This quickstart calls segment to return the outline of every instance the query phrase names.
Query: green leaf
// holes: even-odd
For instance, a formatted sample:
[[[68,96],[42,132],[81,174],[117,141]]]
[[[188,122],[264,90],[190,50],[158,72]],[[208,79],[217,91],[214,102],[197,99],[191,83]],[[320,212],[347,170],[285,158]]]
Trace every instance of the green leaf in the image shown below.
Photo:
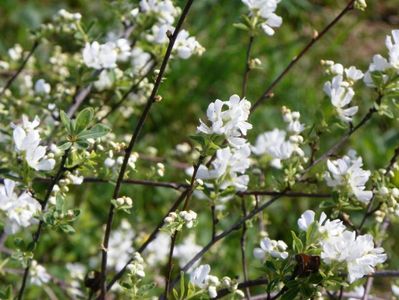
[[[295,298],[299,292],[299,288],[296,287],[296,288],[289,289],[286,293],[282,295],[281,300],[291,300],[295,299]]]
[[[63,198],[58,194],[57,193],[56,200],[56,210],[60,212],[64,211],[63,210],[64,204]]]
[[[91,129],[85,130],[78,134],[78,140],[86,140],[92,138],[92,139],[96,139],[104,136],[108,133],[110,132],[110,128],[102,124],[95,124]]]
[[[76,119],[75,132],[77,134],[78,134],[89,126],[90,123],[93,119],[94,115],[94,111],[93,109],[89,107],[90,108],[86,108],[80,112],[79,113]]]
[[[60,226],[60,229],[64,232],[68,234],[70,234],[75,233],[75,229],[70,225],[66,224],[64,224]]]
[[[70,119],[64,111],[60,111],[60,118],[62,123],[66,130],[69,134],[70,134],[74,133],[72,132],[71,121]]]
[[[63,151],[67,150],[68,149],[72,146],[72,143],[70,142],[65,142],[57,147],[59,148],[59,149]]]
[[[302,241],[301,241],[294,231],[291,231],[292,236],[293,240],[293,246],[294,250],[298,251],[296,252],[298,253],[302,253],[304,248]]]

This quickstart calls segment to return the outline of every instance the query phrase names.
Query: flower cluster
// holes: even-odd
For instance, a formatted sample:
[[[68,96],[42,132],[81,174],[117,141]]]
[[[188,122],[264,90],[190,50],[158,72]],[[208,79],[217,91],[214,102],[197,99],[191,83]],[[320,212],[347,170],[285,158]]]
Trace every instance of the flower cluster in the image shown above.
[[[371,174],[371,172],[362,168],[363,164],[362,158],[357,156],[356,151],[350,150],[348,154],[337,160],[327,160],[327,165],[328,171],[325,172],[324,177],[328,186],[337,188],[338,187],[347,191],[351,196],[355,196],[356,199],[364,203],[368,203],[374,192],[365,190],[365,186]]]
[[[204,165],[200,166],[197,173],[197,179],[212,180],[222,190],[232,187],[238,191],[246,191],[249,180],[249,175],[244,174],[250,165],[250,161],[249,157],[251,153],[249,145],[245,145],[240,148],[234,148],[228,147],[217,150],[215,159],[212,163],[210,168]]]
[[[144,278],[145,276],[144,265],[144,261],[140,253],[136,252],[133,254],[133,258],[132,262],[127,265],[127,269],[128,271],[130,276],[138,277],[140,278]]]
[[[284,241],[278,240],[272,240],[266,237],[261,240],[260,244],[260,248],[255,248],[254,251],[254,256],[258,259],[264,260],[269,254],[272,258],[285,259],[288,257],[288,252],[286,251],[288,247],[286,243]]]
[[[197,213],[191,210],[188,211],[172,212],[165,218],[165,223],[164,230],[170,233],[170,234],[174,234],[176,231],[180,231],[185,227],[189,229],[196,225],[197,221]]]
[[[353,106],[349,107],[350,103],[351,103],[355,93],[352,87],[354,83],[363,78],[364,75],[363,72],[352,66],[348,68],[344,68],[344,66],[340,64],[335,63],[332,61],[322,61],[322,63],[326,68],[327,74],[334,76],[331,81],[326,82],[324,86],[324,91],[330,99],[332,104],[335,108],[340,119],[343,121],[348,123],[352,121],[353,116],[358,112],[358,106]]]
[[[237,95],[232,95],[227,102],[218,99],[214,102],[210,103],[207,109],[207,117],[211,125],[209,126],[200,119],[200,126],[196,127],[198,131],[211,136],[212,134],[224,136],[232,147],[238,147],[243,146],[246,142],[245,137],[249,129],[252,129],[252,125],[247,122],[249,115],[251,105],[249,101],[244,98],[242,99]]]
[[[40,123],[40,119],[36,116],[34,120],[30,122],[27,116],[23,115],[22,118],[22,124],[16,125],[12,124],[13,128],[13,138],[15,146],[17,152],[23,154],[26,161],[29,166],[34,169],[38,171],[48,171],[53,169],[55,164],[55,160],[48,155],[46,155],[46,147],[39,145],[41,141],[38,127]]]
[[[316,224],[318,231],[320,234],[316,242],[321,246],[321,259],[328,265],[335,265],[342,268],[345,268],[348,273],[348,281],[351,283],[364,276],[373,272],[376,265],[384,262],[387,257],[382,247],[375,248],[372,236],[368,234],[362,235],[358,235],[354,232],[348,231],[341,221],[337,220],[330,221],[323,212],[319,220],[315,222],[315,213],[309,210],[304,212],[298,221],[298,225],[302,231],[308,231],[312,224]]]
[[[287,130],[274,129],[263,133],[258,136],[255,144],[252,148],[252,152],[256,155],[261,156],[265,155],[271,158],[270,164],[274,167],[281,169],[282,165],[281,161],[291,158],[294,154],[300,157],[304,157],[305,154],[300,147],[303,141],[301,133],[304,129],[304,125],[300,123],[300,113],[295,111],[294,112],[283,106],[283,118],[287,125]]]
[[[34,224],[38,223],[37,217],[41,210],[41,206],[39,202],[31,196],[28,192],[24,192],[18,196],[14,191],[16,184],[14,181],[7,179],[4,180],[4,185],[0,187],[0,210],[4,212],[6,217],[5,227],[4,229],[7,234],[14,234],[22,228],[26,228]]]
[[[278,4],[281,0],[241,0],[248,8],[251,12],[251,15],[260,19],[260,26],[265,33],[270,36],[274,35],[275,31],[274,28],[279,28],[282,24],[282,18],[275,14],[276,9]]]
[[[31,284],[38,285],[36,286],[41,286],[49,282],[51,278],[50,274],[48,274],[47,270],[35,260],[34,259],[31,263],[30,280]]]

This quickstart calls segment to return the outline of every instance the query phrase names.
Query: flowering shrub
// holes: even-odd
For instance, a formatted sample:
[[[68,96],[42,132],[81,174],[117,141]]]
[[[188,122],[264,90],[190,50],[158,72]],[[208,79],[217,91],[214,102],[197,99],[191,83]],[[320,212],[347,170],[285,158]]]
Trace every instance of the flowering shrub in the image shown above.
[[[348,67],[328,59],[321,59],[321,69],[311,76],[315,96],[306,86],[306,71],[288,81],[292,70],[320,45],[320,56],[328,56],[327,46],[321,43],[346,17],[359,18],[368,11],[365,0],[350,0],[319,32],[315,31],[309,41],[281,71],[272,72],[281,57],[271,55],[263,59],[256,44],[278,42],[279,31],[292,34],[294,18],[289,14],[302,5],[286,0],[242,0],[229,4],[234,10],[225,9],[214,1],[120,0],[109,2],[99,16],[106,18],[101,25],[87,15],[62,9],[31,33],[31,49],[16,44],[0,55],[0,299],[215,299],[367,299],[376,293],[378,299],[399,298],[396,246],[395,227],[399,218],[399,150],[397,126],[399,86],[399,30],[386,30],[384,54],[369,54],[366,62],[349,61]],[[218,48],[207,34],[207,25],[200,20],[198,30],[187,29],[198,12],[211,11],[214,6],[233,16],[234,24],[227,18],[216,31],[223,36],[223,30],[248,41],[237,43],[237,51],[244,59],[234,54],[244,67],[238,83],[229,88],[213,89],[225,85],[212,76],[237,72],[234,68],[218,68],[230,50],[228,45]],[[201,81],[205,82],[207,98],[198,106],[196,93]],[[191,69],[210,62],[216,66],[199,77]],[[256,85],[264,90],[258,99],[253,95]],[[367,125],[371,128],[366,137],[357,137]],[[301,95],[315,98],[309,106]],[[372,280],[378,277],[389,277],[375,285]],[[285,81],[288,92],[277,89]],[[368,144],[374,144],[379,151],[370,151]]]

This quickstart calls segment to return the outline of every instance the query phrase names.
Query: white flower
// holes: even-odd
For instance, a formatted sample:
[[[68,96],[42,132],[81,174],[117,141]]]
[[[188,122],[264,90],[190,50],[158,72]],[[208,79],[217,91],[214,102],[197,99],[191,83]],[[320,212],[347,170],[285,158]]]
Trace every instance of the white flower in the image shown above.
[[[259,135],[256,140],[255,146],[252,147],[252,152],[257,155],[268,155],[272,158],[271,165],[276,168],[282,169],[281,160],[285,160],[291,157],[293,153],[294,149],[293,145],[290,141],[286,141],[286,132],[278,129],[273,129],[275,130],[269,131]]]
[[[267,255],[269,255],[272,257],[280,259],[285,259],[288,257],[288,253],[289,252],[285,251],[288,247],[285,242],[284,242],[280,240],[272,240],[266,237],[266,238],[262,239],[260,243],[260,248],[255,248],[254,251],[254,256],[259,259],[264,260]]]
[[[351,83],[353,83],[363,78],[364,75],[362,71],[353,66],[350,67],[345,69],[345,71],[346,79],[351,81]]]
[[[329,264],[335,262],[344,262],[346,265],[348,273],[348,281],[351,283],[358,279],[362,278],[363,276],[374,272],[374,267],[378,264],[383,263],[387,257],[382,248],[374,248],[373,238],[370,234],[356,236],[355,232],[346,231],[338,236],[332,237],[323,243],[321,257],[325,263]]]
[[[182,243],[178,245],[176,245],[173,255],[179,262],[179,266],[182,267],[188,263],[188,262],[203,248],[195,243],[195,239],[193,235],[189,235],[186,239],[184,239]],[[199,262],[200,261],[195,262],[198,264]]]
[[[170,247],[170,235],[164,232],[159,232],[156,237],[147,247],[144,253],[146,258],[146,261],[149,265],[154,266],[165,262],[168,256]],[[190,259],[192,258],[191,256]]]
[[[399,286],[395,284],[392,284],[391,287],[392,292],[395,296],[399,296]]]
[[[31,284],[39,286],[41,286],[46,283],[50,282],[51,277],[46,270],[42,265],[38,264],[36,260],[31,261],[30,274],[30,280]]]
[[[389,52],[389,62],[392,67],[396,69],[399,69],[399,30],[392,30],[391,35],[386,36],[386,41],[385,43],[387,48]]]
[[[242,100],[237,94],[230,97],[229,101],[222,101],[218,99],[209,105],[207,111],[207,116],[212,125],[207,125],[200,119],[200,126],[197,127],[197,130],[206,134],[211,134],[224,135],[232,147],[239,147],[245,144],[246,142],[242,136],[246,136],[248,130],[252,128],[251,124],[247,122],[249,116],[251,103],[244,98]]]
[[[322,237],[322,240],[325,240],[331,237],[341,235],[346,229],[342,221],[338,220],[329,220],[324,212],[322,212],[318,221],[317,222],[317,228]],[[315,222],[315,212],[311,210],[307,210],[300,217],[297,222],[299,228],[303,231],[307,231],[310,225]]]
[[[183,59],[187,59],[193,55],[193,54],[202,55],[203,51],[205,50],[195,38],[189,35],[188,31],[187,31],[183,29],[179,33],[177,37],[174,45],[174,49],[179,57]]]
[[[101,72],[98,79],[94,83],[95,88],[100,91],[102,91],[111,88],[113,84],[114,80],[113,79],[113,75],[105,70]]]
[[[47,158],[46,153],[47,147],[39,146],[40,142],[40,137],[39,132],[36,128],[39,124],[39,119],[36,117],[31,123],[26,116],[22,116],[23,121],[22,125],[14,126],[13,134],[13,138],[16,149],[19,152],[24,152],[26,161],[30,167],[38,171],[48,171],[53,169],[55,164],[55,160]]]
[[[123,38],[119,38],[121,39],[117,39],[114,43],[115,45],[115,49],[117,52],[117,60],[123,62],[127,61],[128,59],[131,55],[131,49],[130,44],[128,40]]]
[[[365,190],[365,186],[371,174],[371,172],[367,170],[362,170],[363,162],[361,157],[357,157],[355,151],[351,151],[346,155],[340,159],[330,161],[332,160],[327,160],[327,164],[328,170],[324,175],[327,185],[331,187],[344,187],[348,189],[350,193],[356,197],[356,199],[367,204],[373,195],[372,191]]]
[[[131,58],[133,73],[139,75],[147,73],[150,67],[149,61],[151,60],[151,55],[148,53],[143,51],[141,48],[136,47],[132,50],[131,54]]]
[[[250,10],[252,15],[258,15],[262,19],[261,23],[261,27],[266,34],[272,36],[275,32],[273,28],[281,27],[282,22],[282,18],[276,15],[275,13],[278,4],[281,0],[241,0]]]
[[[347,87],[347,83],[343,81],[343,75],[338,75],[333,78],[331,82],[327,82],[324,86],[324,90],[326,94],[331,98],[331,102],[336,109],[339,117],[342,121],[347,122],[351,122],[353,117],[358,111],[358,106],[348,107],[352,100],[355,94],[353,88]],[[355,71],[351,71],[351,74],[351,75],[356,76],[355,74],[352,74]]]
[[[115,45],[111,42],[104,44],[100,44],[96,41],[91,44],[87,42],[83,51],[83,59],[85,64],[89,67],[97,69],[112,68],[116,67],[117,53]]]
[[[190,275],[190,282],[194,285],[200,288],[205,288],[206,286],[207,280],[211,269],[209,265],[205,264],[207,265],[201,265],[195,269],[193,271]]]
[[[51,87],[49,83],[47,83],[44,79],[40,79],[38,80],[37,80],[34,87],[35,91],[35,93],[43,95],[45,94],[49,94],[51,90]]]
[[[250,150],[249,145],[245,145],[238,149],[227,147],[222,149],[218,149],[216,153],[216,159],[212,163],[212,168],[209,168],[204,165],[200,166],[197,173],[197,179],[212,180],[222,180],[219,182],[219,188],[226,189],[231,186],[232,186],[238,191],[246,190],[249,180],[248,175],[243,175],[250,166]]]
[[[179,14],[179,9],[174,6],[172,1],[170,0],[141,0],[139,5],[140,5],[141,12],[147,14],[153,14],[158,17],[158,21],[161,23],[173,24],[176,16]]]
[[[168,24],[154,24],[152,28],[151,29],[151,33],[146,35],[147,40],[152,43],[159,44],[166,44],[168,41],[167,33],[168,31],[173,32],[174,28],[174,27]]]

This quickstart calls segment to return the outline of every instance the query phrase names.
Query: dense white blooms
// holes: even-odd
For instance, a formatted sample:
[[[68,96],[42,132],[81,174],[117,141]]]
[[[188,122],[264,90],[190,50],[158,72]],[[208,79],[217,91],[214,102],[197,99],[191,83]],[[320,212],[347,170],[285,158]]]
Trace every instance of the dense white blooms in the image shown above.
[[[148,265],[155,266],[159,264],[165,263],[166,260],[168,256],[170,247],[170,235],[164,232],[159,232],[154,240],[150,242],[150,243],[147,247],[144,253],[145,258]]]
[[[38,171],[48,171],[53,169],[55,164],[55,160],[46,156],[46,148],[48,147],[38,145],[41,143],[39,131],[37,128],[40,122],[37,116],[35,118],[31,123],[27,117],[28,116],[22,115],[22,124],[18,125],[13,125],[13,139],[17,152],[23,154],[28,165],[32,168]]]
[[[282,24],[282,18],[275,14],[276,9],[278,4],[281,0],[241,0],[248,8],[251,12],[251,15],[259,16],[262,20],[260,26],[266,34],[270,36],[275,34],[274,28],[279,28]]]
[[[44,284],[48,283],[50,281],[51,277],[46,270],[42,265],[38,264],[36,260],[32,260],[31,262],[30,273],[30,283],[34,285],[41,286]]]
[[[82,288],[81,283],[83,283],[87,271],[86,267],[82,264],[78,263],[67,263],[66,266],[67,271],[69,272],[69,276],[70,280],[68,281],[69,285],[67,288],[68,293],[69,293],[76,297],[84,297],[84,293]]]
[[[117,50],[114,43],[110,42],[104,44],[100,44],[96,41],[92,43],[86,43],[85,47],[83,50],[83,60],[85,64],[89,67],[96,69],[111,68],[116,68],[116,63],[118,56]]]
[[[189,235],[188,237],[184,239],[182,243],[177,245],[176,246],[174,250],[173,255],[179,262],[179,266],[182,267],[188,263],[202,248],[201,246],[195,243],[195,239],[193,235]],[[199,260],[198,260],[195,265],[199,263],[201,261]]]
[[[125,62],[126,61],[130,58],[131,54],[131,50],[130,43],[127,39],[121,38],[113,42],[114,44],[115,49],[117,53],[117,61]]]
[[[295,154],[301,157],[305,155],[304,151],[300,147],[303,141],[303,137],[299,134],[304,130],[304,125],[299,122],[300,115],[299,112],[294,112],[283,106],[283,118],[287,125],[286,131],[277,129],[273,129],[272,131],[268,131],[261,134],[257,137],[255,145],[251,147],[254,154],[259,156],[266,155],[271,158],[270,164],[276,168],[282,168],[282,161],[290,158]]]
[[[7,179],[4,180],[4,185],[0,187],[0,209],[5,213],[6,217],[5,232],[9,234],[14,234],[22,228],[30,227],[30,225],[38,223],[38,219],[35,218],[41,210],[41,206],[39,202],[31,196],[28,192],[24,192],[18,196],[14,191],[16,183],[14,181]]]
[[[248,130],[252,128],[251,124],[247,122],[249,115],[251,105],[249,101],[244,98],[242,99],[237,95],[232,95],[228,101],[222,101],[218,99],[210,104],[209,105],[207,111],[207,117],[211,125],[208,125],[200,119],[200,124],[197,128],[198,131],[207,134],[224,135],[232,147],[239,147],[245,144],[246,140],[241,136],[246,136]]]
[[[356,236],[356,232],[345,231],[339,236],[332,237],[323,242],[322,248],[321,259],[328,264],[335,262],[345,262],[347,266],[348,276],[349,283],[351,283],[358,279],[362,278],[363,276],[374,272],[374,267],[378,264],[383,263],[387,257],[382,247],[375,248],[374,245],[373,238],[370,234]]]
[[[372,236],[368,234],[356,236],[355,232],[348,231],[340,220],[329,220],[323,212],[320,218],[316,225],[320,234],[318,240],[321,250],[321,258],[325,264],[339,263],[343,265],[348,273],[348,281],[351,283],[358,279],[373,272],[376,265],[384,262],[388,258],[381,247],[375,248]],[[298,225],[302,231],[306,231],[315,220],[315,212],[308,210],[303,213],[298,221]]]
[[[131,52],[131,56],[132,68],[134,73],[140,75],[140,74],[144,74],[149,71],[150,66],[149,62],[151,61],[151,55],[148,53],[142,50],[141,48],[135,47]]]
[[[255,248],[253,253],[256,258],[259,259],[263,260],[269,255],[274,258],[282,259],[286,259],[288,257],[288,253],[286,250],[288,247],[284,241],[278,240],[272,240],[266,237],[261,240],[260,244],[260,248]]]
[[[171,0],[141,0],[139,4],[142,13],[155,15],[157,18],[159,23],[174,24],[175,18],[179,13],[179,9],[175,7]]]
[[[249,180],[249,176],[244,174],[250,165],[250,146],[247,144],[238,149],[227,147],[222,149],[218,149],[216,153],[216,157],[209,168],[205,165],[201,165],[198,170],[196,179],[211,180],[217,182],[219,188],[223,190],[233,186],[235,190],[240,191],[246,190]]]
[[[133,246],[133,242],[135,234],[130,224],[127,220],[122,220],[120,227],[116,230],[112,231],[109,241],[108,250],[108,265],[115,268],[117,271],[121,270],[129,259],[131,255],[134,251]]]
[[[331,187],[337,187],[346,188],[351,195],[355,196],[357,200],[358,200],[367,204],[372,197],[374,192],[365,190],[365,186],[372,172],[362,169],[363,163],[362,158],[357,156],[355,151],[351,150],[348,154],[339,159],[335,160],[327,160],[327,165],[328,171],[324,175],[327,185]]]

